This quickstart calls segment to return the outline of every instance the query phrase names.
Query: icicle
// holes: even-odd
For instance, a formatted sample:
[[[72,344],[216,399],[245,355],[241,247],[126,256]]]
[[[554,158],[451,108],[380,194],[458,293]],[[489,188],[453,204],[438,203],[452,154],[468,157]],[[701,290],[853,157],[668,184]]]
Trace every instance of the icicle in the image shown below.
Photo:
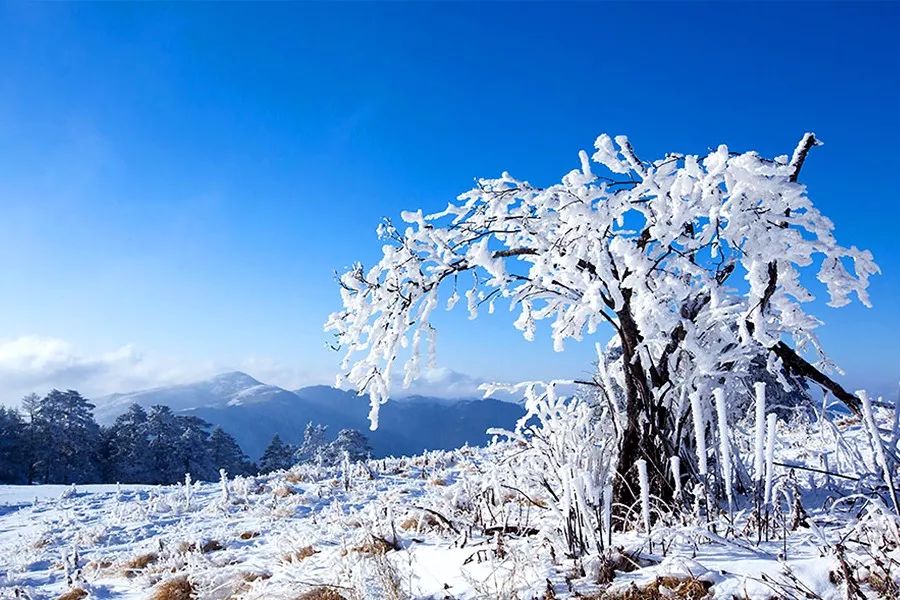
[[[870,399],[866,391],[860,390],[855,393],[862,400],[862,408],[864,417],[869,433],[874,450],[876,460],[882,471],[884,481],[890,493],[891,499],[894,506],[895,513],[900,514],[900,505],[898,501],[889,466],[884,450],[883,444],[874,416]]]
[[[765,472],[764,505],[768,506],[771,503],[774,462],[774,455],[776,428],[776,414],[770,413],[767,418],[766,466]]]
[[[726,495],[730,510],[733,506],[733,477],[729,436],[728,435],[727,412],[725,401],[724,393],[721,388],[716,388],[713,392],[716,406],[719,436],[722,473],[725,485]]]
[[[647,464],[645,460],[640,459],[635,462],[638,468],[641,499],[641,504],[643,521],[645,530],[648,535],[650,534],[650,494]]]
[[[680,467],[680,456],[671,456],[669,460],[671,472],[673,477],[675,489],[674,492],[674,496],[676,500],[680,498],[682,490]]]
[[[603,524],[606,534],[607,544],[611,547],[612,541],[612,526],[611,511],[613,492],[613,485],[608,485],[604,487],[603,496],[603,503],[602,514]]]
[[[705,477],[708,473],[707,458],[707,452],[705,436],[705,426],[701,400],[699,393],[693,392],[690,397],[696,443],[696,449],[698,461],[698,469],[701,477]]]
[[[765,474],[765,422],[766,418],[765,411],[765,396],[766,384],[763,382],[758,382],[754,384],[755,392],[755,441],[754,467],[755,477],[758,482],[762,482]]]

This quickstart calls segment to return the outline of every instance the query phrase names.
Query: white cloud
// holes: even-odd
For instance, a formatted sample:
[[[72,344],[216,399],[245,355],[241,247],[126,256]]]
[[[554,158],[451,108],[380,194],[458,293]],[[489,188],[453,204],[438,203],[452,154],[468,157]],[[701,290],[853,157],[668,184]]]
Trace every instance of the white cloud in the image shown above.
[[[335,374],[325,369],[316,370],[266,357],[251,356],[236,363],[228,363],[213,361],[195,362],[146,356],[131,344],[107,352],[90,353],[63,339],[30,335],[0,341],[0,404],[16,406],[23,396],[32,392],[43,394],[52,388],[76,389],[90,399],[116,392],[128,392],[160,386],[198,381],[220,373],[237,369],[245,372],[262,382],[290,389],[316,384],[333,384]],[[442,398],[482,398],[483,392],[477,388],[487,380],[445,368],[428,369],[408,388],[404,388],[401,380],[395,381],[393,389],[397,398],[417,395]]]
[[[130,390],[184,381],[208,374],[209,369],[199,368],[167,367],[160,363],[148,360],[130,344],[111,351],[92,354],[81,351],[67,341],[55,338],[35,336],[23,336],[15,339],[0,340],[0,402],[13,405],[24,395],[32,392],[43,393],[54,387],[77,389],[89,397],[124,390]]]

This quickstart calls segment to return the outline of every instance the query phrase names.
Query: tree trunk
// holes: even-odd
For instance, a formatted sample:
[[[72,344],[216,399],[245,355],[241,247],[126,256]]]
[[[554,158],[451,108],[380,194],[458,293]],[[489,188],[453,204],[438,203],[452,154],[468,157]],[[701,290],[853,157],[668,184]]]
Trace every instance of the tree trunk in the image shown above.
[[[642,337],[631,313],[630,300],[631,290],[623,290],[624,301],[621,310],[617,311],[619,322],[625,385],[625,404],[626,423],[619,450],[616,479],[614,483],[614,501],[619,504],[619,512],[625,507],[631,506],[639,497],[637,479],[630,471],[638,459],[642,458],[647,461],[649,469],[651,493],[664,498],[671,494],[666,494],[665,467],[667,460],[663,450],[668,444],[658,434],[665,429],[659,427],[661,415],[654,410],[653,396],[648,378],[637,350]]]

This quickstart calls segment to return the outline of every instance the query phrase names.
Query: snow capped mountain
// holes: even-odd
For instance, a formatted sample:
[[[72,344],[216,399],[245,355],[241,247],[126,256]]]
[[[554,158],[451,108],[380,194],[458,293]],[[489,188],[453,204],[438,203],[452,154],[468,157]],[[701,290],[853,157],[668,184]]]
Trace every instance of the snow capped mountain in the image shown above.
[[[229,372],[195,383],[160,387],[128,393],[121,393],[95,399],[95,415],[99,423],[109,424],[133,402],[146,408],[156,404],[168,405],[175,413],[194,415],[220,426],[234,437],[251,459],[257,460],[275,433],[288,443],[299,443],[304,427],[310,422],[326,425],[331,438],[342,428],[353,428],[364,432],[369,438],[375,456],[414,454],[429,449],[452,449],[466,444],[479,445],[489,440],[485,432],[490,427],[512,427],[524,411],[519,405],[496,400],[448,399],[422,396],[409,397],[400,402],[391,402],[382,407],[382,416],[378,431],[370,432],[367,417],[369,409],[368,398],[358,396],[354,393],[322,385],[306,387],[292,391],[262,383],[243,372]]]
[[[218,375],[207,380],[188,384],[167,386],[126,393],[118,393],[96,399],[95,417],[102,424],[109,424],[130,405],[136,403],[146,408],[155,404],[167,405],[174,411],[182,411],[191,409],[240,405],[268,402],[291,393],[279,387],[264,384],[243,372],[235,371]]]

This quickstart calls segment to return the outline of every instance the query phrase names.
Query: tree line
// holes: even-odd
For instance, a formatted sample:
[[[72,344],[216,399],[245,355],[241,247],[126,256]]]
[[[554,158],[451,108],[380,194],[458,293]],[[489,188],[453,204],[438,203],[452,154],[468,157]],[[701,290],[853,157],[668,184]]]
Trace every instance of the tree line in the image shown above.
[[[369,452],[366,438],[356,430],[342,430],[333,442],[326,441],[325,426],[309,424],[303,442],[297,447],[283,443],[277,435],[257,465],[248,458],[234,438],[221,428],[195,416],[175,414],[167,405],[153,405],[148,410],[134,403],[109,426],[99,426],[94,417],[94,405],[75,390],[53,390],[42,397],[32,393],[24,398],[20,409],[0,407],[0,483],[11,484],[129,483],[164,484],[181,481],[188,472],[196,481],[217,479],[222,468],[230,475],[243,475],[289,467],[297,462],[315,461],[321,464],[333,464],[348,456],[353,460],[365,457]]]

